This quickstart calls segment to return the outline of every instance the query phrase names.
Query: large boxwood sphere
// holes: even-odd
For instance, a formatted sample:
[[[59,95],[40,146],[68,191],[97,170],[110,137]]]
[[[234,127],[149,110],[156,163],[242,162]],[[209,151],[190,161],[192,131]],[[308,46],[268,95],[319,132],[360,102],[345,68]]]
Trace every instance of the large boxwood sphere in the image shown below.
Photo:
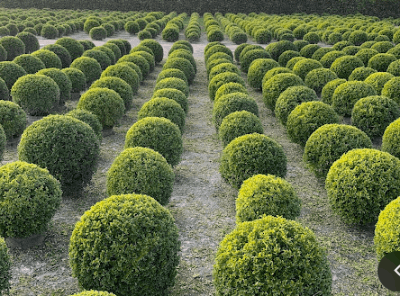
[[[167,69],[174,68],[178,69],[184,72],[187,78],[189,84],[192,84],[195,77],[195,70],[189,60],[179,57],[171,57],[173,58],[169,58],[163,66],[163,70]]]
[[[71,63],[70,67],[80,69],[85,75],[87,85],[89,85],[96,80],[99,79],[102,74],[102,71],[101,66],[97,60],[93,58],[80,56],[82,57],[77,58]]]
[[[129,84],[120,78],[113,76],[106,76],[95,81],[90,87],[91,88],[96,88],[96,87],[112,89],[120,95],[124,102],[125,110],[126,111],[130,109],[132,104],[133,94],[132,88],[131,88]]]
[[[182,147],[182,139],[179,127],[168,119],[160,117],[145,117],[132,125],[128,131],[125,138],[125,144],[124,149],[138,147],[148,147],[160,153],[167,161],[172,166],[177,165],[180,161],[183,148]]]
[[[179,262],[178,252],[180,248],[180,243],[178,239],[178,230],[174,222],[174,218],[167,209],[163,207],[155,200],[149,196],[138,194],[124,194],[122,195],[114,195],[97,203],[81,217],[80,221],[76,224],[71,236],[69,248],[69,257],[73,276],[77,278],[80,285],[86,289],[106,290],[117,295],[125,296],[154,295],[164,295],[168,288],[173,286],[176,273],[176,268]]]
[[[343,56],[346,55],[344,52],[336,50],[328,52],[319,60],[323,67],[324,67],[329,69],[334,61],[338,58]]]
[[[242,77],[238,74],[230,72],[225,72],[227,73],[222,73],[217,75],[213,77],[208,86],[209,96],[212,101],[215,99],[215,95],[217,90],[223,85],[227,83],[233,82],[243,84],[241,85],[245,86],[245,83]]]
[[[155,61],[156,63],[160,63],[163,59],[163,48],[156,40],[149,39],[141,41],[139,45],[142,45],[147,47],[151,49],[152,50],[155,57]]]
[[[364,64],[361,59],[358,58],[354,56],[347,55],[337,58],[331,65],[329,69],[336,73],[339,78],[341,78],[348,79],[348,78],[354,69],[360,67],[364,66]]]
[[[266,58],[260,58],[262,59],[257,59],[253,61],[250,65],[248,69],[247,75],[247,79],[250,86],[256,89],[262,89],[262,81],[265,74],[270,70],[276,67],[280,67],[279,63],[272,59]]]
[[[369,137],[364,132],[353,126],[340,124],[327,124],[320,127],[310,135],[305,145],[303,157],[304,162],[306,162],[309,169],[315,173],[317,177],[321,177],[325,178],[333,162],[340,158],[345,153],[353,149],[360,148],[372,148],[372,143]]]
[[[79,120],[69,116],[59,115],[49,115],[35,122],[27,128],[22,134],[20,143],[18,147],[18,154],[19,160],[35,164],[48,169],[51,174],[60,181],[62,187],[63,193],[67,195],[78,193],[85,185],[89,183],[96,168],[99,155],[99,143],[96,135],[92,128],[87,124]]]
[[[117,64],[125,62],[130,62],[135,64],[139,66],[143,78],[146,78],[150,72],[150,65],[148,61],[142,56],[135,52],[130,54],[122,56],[119,60],[118,58]]]
[[[40,167],[35,164],[28,163],[21,161],[16,161],[0,167],[0,236],[7,237],[28,237],[35,234],[41,234],[47,229],[47,225],[55,214],[61,203],[62,197],[62,193],[60,183],[50,174],[48,170]]]
[[[11,260],[5,240],[1,237],[0,238],[0,293],[8,293],[11,286],[10,281],[12,277],[11,272]]]
[[[290,60],[295,57],[299,57],[301,56],[299,52],[294,50],[287,50],[280,55],[278,59],[279,64],[285,66],[289,60]]]
[[[400,103],[400,77],[394,77],[385,83],[383,88],[382,89],[381,93],[382,95],[392,99],[398,103],[399,105]]]
[[[312,133],[320,127],[326,124],[330,124],[339,123],[339,117],[331,106],[319,101],[311,101],[302,103],[296,107],[289,115],[287,119],[287,131],[288,135],[292,142],[299,144],[304,146]]]
[[[100,65],[102,70],[106,69],[107,67],[111,65],[111,60],[107,54],[103,51],[95,48],[94,49],[90,49],[85,51],[82,56],[93,58],[98,61]]]
[[[60,58],[60,59],[62,63],[62,68],[64,68],[69,67],[72,61],[71,56],[64,46],[63,48],[63,46],[56,44],[50,44],[45,46],[42,48],[53,52]]]
[[[355,80],[359,81],[363,81],[369,76],[374,73],[378,73],[377,72],[376,70],[369,67],[359,67],[355,69],[354,69],[348,78],[348,81],[355,81]]]
[[[287,168],[286,165],[287,161],[286,156],[281,145],[276,142],[272,139],[264,135],[254,133],[252,134],[244,135],[237,138],[230,142],[224,149],[221,156],[220,169],[221,176],[234,187],[239,189],[243,181],[254,175],[261,174],[270,174],[282,177],[286,175]]]
[[[126,82],[131,86],[133,94],[136,94],[138,90],[139,86],[139,77],[135,70],[130,67],[129,65],[123,63],[119,63],[108,67],[102,72],[100,77],[102,78],[112,76],[120,78]]]
[[[301,200],[297,195],[290,183],[279,177],[268,175],[259,174],[251,177],[243,182],[242,186],[240,188],[236,202],[236,223],[251,221],[262,218],[264,215],[279,216],[288,219],[294,219],[300,215],[301,205]]]
[[[142,147],[126,148],[116,157],[109,170],[107,176],[107,195],[136,193],[149,195],[163,205],[167,204],[172,193],[174,181],[174,173],[172,167],[162,155],[150,148]]]
[[[252,62],[257,59],[267,59],[271,58],[271,55],[264,49],[254,49],[246,52],[240,62],[241,70],[246,73],[247,73]]]
[[[25,45],[22,40],[14,36],[7,36],[0,38],[0,45],[2,45],[6,51],[7,53],[7,61],[11,61],[16,57],[20,55],[25,53]]]
[[[218,248],[213,272],[214,284],[218,295],[279,295],[283,294],[288,295],[331,295],[332,276],[325,250],[320,246],[315,235],[310,229],[303,227],[300,223],[280,217],[266,216],[262,218],[247,222],[239,223],[234,230],[223,239]]]
[[[371,57],[368,62],[368,67],[370,67],[380,72],[386,72],[389,65],[393,62],[397,60],[397,59],[394,55],[385,53],[380,53]]]
[[[328,172],[325,184],[329,200],[334,212],[341,216],[344,222],[348,224],[358,224],[363,225],[377,222],[378,216],[388,203],[400,195],[400,160],[386,152],[379,151],[374,149],[353,149],[343,155],[336,161],[332,165]]]
[[[16,81],[11,89],[11,94],[13,101],[19,105],[30,115],[34,115],[38,116],[43,115],[47,115],[55,104],[60,100],[60,90],[56,82],[48,76],[36,74],[28,74],[21,77]]]
[[[185,94],[181,91],[177,89],[173,88],[163,88],[161,89],[155,90],[152,98],[161,97],[165,97],[171,99],[172,99],[178,103],[187,114],[188,110],[188,100]]]
[[[31,55],[38,58],[44,63],[46,68],[57,68],[61,69],[62,67],[62,62],[58,55],[56,54],[52,51],[45,49],[39,49],[41,50],[34,51]]]
[[[7,140],[20,136],[24,130],[27,124],[27,116],[23,109],[17,104],[13,102],[2,100],[0,100],[0,125],[3,127]]]
[[[324,68],[319,68],[309,71],[305,77],[304,81],[307,86],[312,89],[318,94],[320,95],[323,88],[327,83],[335,79],[337,79],[337,75],[332,71],[328,69]]]
[[[76,40],[70,37],[64,37],[57,39],[58,40],[54,43],[64,47],[67,49],[71,56],[72,61],[74,61],[74,60],[82,55],[84,51],[84,49],[83,45]]]
[[[102,40],[106,38],[107,36],[107,32],[105,28],[101,26],[97,26],[90,29],[89,35],[91,39],[96,40]]]
[[[12,61],[22,67],[26,72],[28,74],[34,74],[38,72],[40,70],[46,68],[45,64],[38,58],[30,54],[23,54],[18,56]]]
[[[305,58],[307,59],[302,59],[297,62],[294,66],[293,69],[293,73],[297,75],[302,79],[304,80],[307,74],[311,71],[318,68],[323,68],[321,63],[316,60]]]
[[[7,61],[3,61],[1,62],[0,63],[0,75],[1,79],[5,82],[8,89],[11,90],[12,87],[17,80],[21,77],[27,74],[23,67],[22,67],[14,62]]]
[[[324,103],[331,104],[332,104],[332,97],[334,93],[334,92],[338,86],[348,81],[345,79],[338,78],[329,82],[322,88],[321,95],[321,99]]]
[[[68,67],[61,70],[68,76],[70,80],[72,85],[71,92],[74,93],[78,93],[86,89],[86,78],[83,72],[80,70],[76,68],[72,68]]]
[[[369,59],[379,53],[375,50],[370,48],[362,48],[354,55],[359,58],[363,61],[364,65],[368,65],[368,63]]]
[[[64,73],[61,69],[55,68],[46,68],[48,69],[43,69],[37,72],[38,75],[44,75],[49,77],[53,79],[57,84],[60,90],[60,104],[64,104],[65,101],[70,99],[71,97],[72,83],[67,74]]]
[[[168,42],[174,42],[178,40],[179,38],[179,29],[177,26],[173,25],[168,25],[163,29],[162,34],[162,39]]]
[[[275,67],[267,71],[263,77],[262,81],[262,85],[264,85],[266,81],[273,77],[274,76],[278,74],[285,73],[292,73],[294,72],[290,69],[286,67]]]
[[[58,31],[56,27],[56,26],[49,24],[44,24],[41,29],[40,31],[40,35],[45,38],[48,39],[56,39],[58,35]]]

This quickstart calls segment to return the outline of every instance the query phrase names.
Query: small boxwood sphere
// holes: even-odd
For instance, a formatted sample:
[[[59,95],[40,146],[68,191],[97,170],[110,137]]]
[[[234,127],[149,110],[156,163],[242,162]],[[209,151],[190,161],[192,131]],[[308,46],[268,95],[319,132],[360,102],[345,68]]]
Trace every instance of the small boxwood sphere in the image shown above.
[[[73,61],[70,66],[70,67],[80,69],[85,75],[87,85],[89,85],[96,80],[99,79],[102,74],[102,71],[101,66],[97,60],[93,58],[81,56],[73,60]]]
[[[263,218],[264,215],[279,216],[284,218],[293,220],[300,215],[301,204],[301,200],[297,195],[290,183],[279,177],[271,175],[266,175],[258,174],[244,181],[240,188],[236,202],[236,223],[238,224],[247,221],[251,221]]]
[[[222,63],[217,65],[212,68],[209,74],[208,79],[211,80],[217,75],[225,72],[229,72],[233,73],[240,74],[240,72],[237,66],[232,63]]]
[[[38,58],[30,54],[23,54],[18,56],[12,61],[22,67],[26,72],[28,74],[34,74],[40,70],[45,68],[46,67],[44,63]]]
[[[20,55],[25,53],[25,45],[22,40],[14,36],[7,36],[0,38],[0,45],[2,45],[6,51],[7,53],[7,61],[11,61],[16,57]]]
[[[324,103],[331,104],[332,104],[332,97],[335,90],[339,85],[344,83],[348,81],[345,79],[337,78],[327,83],[323,88],[321,92],[321,99]]]
[[[309,229],[297,222],[280,217],[266,216],[262,218],[237,224],[236,228],[222,240],[218,248],[213,272],[214,284],[218,295],[277,295],[282,294],[282,283],[286,283],[285,288],[285,295],[315,295],[319,293],[326,295],[331,294],[332,276],[325,250],[320,246],[314,233]]]
[[[309,71],[305,77],[304,81],[307,86],[312,89],[319,95],[320,95],[323,88],[327,83],[335,79],[337,79],[337,75],[332,71],[328,69],[324,68],[319,68]]]
[[[336,59],[331,65],[330,70],[331,70],[336,73],[339,78],[341,78],[348,79],[348,78],[354,69],[360,67],[364,66],[364,63],[358,58],[354,56],[346,55]]]
[[[188,111],[188,100],[185,94],[181,91],[177,89],[173,88],[163,88],[154,91],[153,96],[152,98],[161,97],[165,97],[171,99],[175,101],[181,106],[185,113],[189,112]]]
[[[174,42],[178,40],[179,38],[179,29],[177,26],[173,25],[168,25],[163,29],[162,34],[162,39],[168,42]]]
[[[134,70],[128,65],[124,63],[117,63],[117,64],[107,67],[101,74],[100,78],[109,77],[116,77],[120,78],[129,84],[132,89],[134,96],[137,92],[139,87],[139,77],[135,70]]]
[[[31,55],[38,58],[44,63],[46,68],[57,68],[61,69],[62,68],[62,64],[61,60],[58,56],[57,54],[56,54],[52,51],[45,49],[39,49],[41,50],[34,51]]]
[[[117,296],[113,293],[106,292],[100,291],[91,290],[89,291],[84,291],[76,294],[70,295],[73,296]]]
[[[363,61],[364,65],[368,65],[368,63],[369,59],[379,53],[375,50],[370,48],[362,48],[354,55],[359,58]]]
[[[383,135],[382,140],[382,145],[381,150],[389,153],[394,156],[398,158],[400,158],[400,148],[398,144],[400,140],[400,119],[398,119],[389,124],[389,125],[386,129]]]
[[[266,58],[260,58],[262,59],[257,59],[253,61],[250,65],[248,69],[247,75],[247,79],[250,86],[256,89],[262,89],[262,81],[265,74],[266,73],[270,70],[276,67],[280,67],[279,63],[272,59]]]
[[[310,44],[303,47],[300,51],[300,55],[303,57],[307,58],[311,58],[315,51],[316,51],[321,48],[319,45],[315,44],[310,42]]]
[[[223,150],[220,161],[220,173],[223,178],[234,187],[238,189],[242,185],[243,181],[257,174],[271,174],[280,177],[285,177],[287,169],[286,165],[287,161],[286,156],[281,145],[276,142],[272,139],[264,135],[255,133],[241,136],[231,141]]]
[[[315,32],[310,32],[306,33],[303,37],[303,41],[304,40],[310,43],[311,44],[317,44],[320,40],[320,39],[319,35]]]
[[[60,183],[51,175],[47,169],[42,168],[35,164],[29,163],[22,161],[16,161],[0,167],[0,181],[1,185],[0,194],[0,235],[4,237],[28,237],[35,234],[42,234],[47,228],[47,226],[61,204],[62,194]]]
[[[311,134],[320,127],[326,124],[330,124],[339,123],[339,117],[331,106],[319,101],[312,101],[310,102],[304,102],[297,106],[295,108],[289,115],[287,119],[287,131],[288,135],[292,142],[305,146],[306,143]]]
[[[248,134],[255,133],[263,134],[263,127],[261,122],[259,118],[254,114],[248,111],[242,110],[244,111],[238,111],[231,113],[224,117],[221,124],[219,128],[219,138],[222,142],[224,147],[230,143],[234,139],[240,136]]]
[[[150,148],[160,153],[167,161],[172,166],[177,165],[180,161],[183,148],[182,147],[182,139],[179,127],[168,119],[160,117],[147,117],[137,121],[131,126],[126,135],[124,149],[138,147],[145,147]]]
[[[148,62],[143,56],[139,55],[136,53],[131,53],[133,54],[129,54],[122,57],[117,61],[117,65],[118,63],[127,62],[131,62],[139,66],[142,74],[143,78],[146,78],[150,72],[150,66]]]
[[[23,109],[17,104],[13,102],[2,100],[0,100],[0,124],[4,130],[7,140],[20,136],[24,130],[27,124],[27,116]]]
[[[142,119],[146,117],[162,117],[166,118],[170,120],[177,125],[182,133],[184,128],[186,115],[185,112],[179,104],[175,100],[164,97],[157,97],[159,98],[154,98],[145,103],[139,111],[138,114],[138,119]]]
[[[169,58],[163,66],[163,70],[167,69],[174,68],[178,69],[184,72],[187,78],[189,84],[193,84],[192,83],[195,77],[195,70],[192,65],[187,59],[178,57],[171,57],[173,58]]]
[[[86,78],[83,72],[80,70],[76,68],[72,68],[68,67],[61,70],[68,76],[70,80],[72,85],[71,92],[74,93],[78,93],[86,89]]]
[[[395,76],[400,76],[400,61],[398,58],[398,60],[391,62],[387,68],[387,72]]]
[[[327,124],[320,127],[310,135],[305,145],[303,157],[304,162],[306,162],[308,167],[316,176],[325,178],[332,164],[345,153],[353,149],[362,148],[372,148],[372,143],[369,137],[364,132],[353,126],[340,124]]]
[[[346,55],[344,52],[335,50],[333,51],[328,52],[319,60],[322,65],[326,68],[330,68],[333,62],[338,58]]]
[[[47,115],[55,104],[59,102],[60,96],[60,90],[56,82],[51,78],[44,75],[32,74],[28,74],[21,77],[16,81],[11,89],[11,94],[13,101],[19,105],[30,115],[38,116],[43,115]]]
[[[364,82],[358,81],[349,81],[339,85],[335,90],[332,96],[332,105],[335,110],[339,115],[346,116],[350,116],[355,103],[360,99],[369,96],[373,96],[377,94],[374,88],[370,85]]]
[[[128,194],[133,192],[139,194],[145,194],[150,196],[163,205],[167,204],[172,193],[174,181],[174,173],[172,167],[160,153],[150,148],[142,147],[135,147],[123,150],[116,158],[112,164],[107,174],[107,191],[108,195],[121,194]]]
[[[379,53],[370,58],[368,62],[368,67],[370,67],[378,71],[379,72],[386,72],[389,65],[393,62],[397,60],[397,59],[394,55],[386,53]]]
[[[207,64],[212,56],[216,53],[224,53],[228,55],[231,59],[233,59],[233,55],[231,50],[223,44],[218,43],[204,50],[204,58]],[[263,47],[257,46],[253,46],[256,48],[261,48]],[[245,52],[243,50],[241,54]]]
[[[244,43],[236,47],[235,51],[234,49],[234,54],[233,54],[236,61],[239,62],[239,58],[241,53],[245,47],[249,46],[251,44]]]
[[[297,75],[290,73],[282,73],[276,75],[269,79],[264,83],[262,88],[263,98],[264,103],[269,110],[274,111],[275,107],[276,101],[281,93],[289,87],[299,85],[305,85],[302,79]]]
[[[156,83],[154,90],[155,91],[165,88],[173,88],[177,89],[181,91],[185,94],[186,98],[189,96],[189,87],[185,82],[185,81],[179,78],[173,77],[168,77],[170,78],[165,78]]]
[[[44,45],[43,49],[49,50],[55,53],[60,59],[62,63],[62,68],[64,68],[69,67],[72,61],[71,57],[68,51],[63,46],[55,44],[50,44],[45,46]]]
[[[155,40],[151,39],[149,39],[141,41],[139,45],[142,45],[147,47],[151,49],[153,52],[155,58],[155,62],[158,63],[160,63],[163,59],[163,55],[164,55],[163,51],[163,47]]]
[[[1,237],[0,238],[0,293],[9,293],[9,290],[11,287],[10,281],[12,277],[11,270],[11,260],[5,240]]]
[[[241,93],[248,94],[247,88],[241,84],[239,83],[234,82],[231,82],[224,84],[220,87],[218,89],[215,94],[215,97],[214,102],[216,102],[220,99],[219,98],[225,95],[237,92]]]
[[[37,72],[38,75],[44,75],[49,77],[53,79],[57,84],[60,90],[60,105],[65,103],[65,101],[70,99],[71,95],[72,85],[72,83],[68,76],[61,69],[55,68],[46,68],[48,69],[43,69]]]
[[[179,78],[183,80],[188,84],[188,82],[186,76],[183,71],[175,68],[169,68],[171,69],[166,69],[161,71],[158,75],[156,81],[156,83],[165,78],[174,77]]]
[[[39,49],[40,47],[39,42],[36,36],[31,33],[27,32],[21,32],[17,34],[16,37],[22,40],[25,46],[25,53],[27,54]]]
[[[297,48],[293,43],[293,42],[286,40],[279,40],[281,41],[274,42],[267,45],[265,49],[269,52],[271,56],[274,60],[278,61],[280,55],[284,52],[288,50],[297,50]],[[245,51],[251,49],[251,47],[246,47]],[[243,53],[242,51],[241,56]]]
[[[267,71],[263,77],[262,81],[262,85],[264,85],[266,81],[278,74],[285,73],[292,73],[294,72],[290,69],[285,67],[275,67]]]
[[[359,67],[355,69],[354,69],[348,78],[349,81],[363,81],[369,76],[374,73],[378,73],[377,72],[376,70],[369,67]]]
[[[325,183],[325,187],[327,191],[329,202],[334,212],[340,216],[346,224],[356,224],[363,225],[377,222],[378,216],[388,203],[399,196],[400,188],[400,160],[386,152],[379,151],[374,149],[353,149],[341,156],[338,160],[334,162],[329,170]]]
[[[218,89],[224,84],[232,82],[239,83],[245,86],[245,83],[243,79],[238,74],[229,72],[225,72],[227,73],[222,73],[215,76],[212,79],[209,83],[208,89],[209,91],[209,96],[212,101],[215,99],[215,94]]]
[[[248,51],[244,54],[242,59],[240,61],[241,70],[246,73],[247,73],[252,62],[257,59],[270,59],[271,57],[271,55],[264,49],[254,49]]]
[[[125,23],[124,27],[125,31],[132,35],[133,35],[137,34],[140,30],[138,23],[135,21],[129,21]]]
[[[393,43],[389,41],[379,41],[377,42],[371,46],[371,48],[376,50],[380,53],[385,53],[389,50],[394,47]]]
[[[295,57],[299,57],[301,56],[299,52],[294,50],[287,50],[280,55],[278,59],[279,64],[285,66],[289,60],[290,60]]]
[[[395,101],[384,96],[368,96],[357,101],[353,108],[352,113],[351,120],[353,125],[357,127],[361,130],[365,132],[370,138],[383,136],[384,132],[388,125],[400,117],[400,110],[399,106]]]
[[[124,102],[120,95],[115,91],[108,88],[103,88],[98,87],[94,88],[91,88],[80,97],[77,107],[79,109],[84,109],[96,115],[104,128],[111,128],[118,123],[118,121],[123,117],[125,111]]]
[[[114,58],[114,61],[116,61],[121,58],[121,51],[117,45],[113,43],[107,43],[107,42],[101,46],[111,50],[113,54]]]
[[[361,45],[362,44],[368,40],[368,36],[366,32],[362,30],[356,30],[352,32],[351,32],[348,38],[348,41],[352,43],[357,46]]]
[[[272,38],[272,34],[271,34],[270,30],[269,30],[265,28],[261,28],[257,30],[256,30],[254,34],[254,38],[256,42],[257,43],[262,44],[266,44],[270,42]]]
[[[27,74],[23,67],[22,67],[14,62],[7,61],[3,61],[1,62],[0,63],[0,76],[2,80],[4,80],[5,83],[9,91],[12,87],[17,80],[21,77]]]
[[[84,52],[82,56],[87,57],[93,58],[98,61],[100,65],[102,70],[106,69],[107,67],[111,65],[111,61],[108,55],[104,52],[100,50],[96,49],[89,49]]]
[[[107,32],[105,28],[101,26],[97,26],[90,29],[89,35],[92,40],[102,40],[106,38],[107,36]]]
[[[93,27],[101,26],[101,20],[96,17],[97,18],[91,17],[87,18],[84,23],[83,29],[88,35],[90,31]]]
[[[302,59],[297,62],[294,66],[293,69],[293,73],[297,75],[302,79],[304,80],[307,74],[311,71],[318,68],[323,68],[321,63],[313,59],[311,59],[305,58],[307,59]]]
[[[394,77],[385,83],[384,87],[382,88],[381,95],[385,96],[396,101],[396,103],[400,104],[400,77]]]
[[[73,276],[77,278],[80,285],[86,289],[107,290],[116,295],[164,295],[168,288],[173,286],[179,259],[178,253],[180,248],[179,234],[172,215],[153,198],[149,196],[140,194],[124,194],[120,195],[114,195],[97,203],[81,217],[80,221],[76,224],[71,236],[69,248],[69,255]],[[97,266],[93,266],[93,262],[98,262]],[[96,294],[92,296],[104,296]]]
[[[64,37],[57,39],[58,40],[54,43],[64,47],[67,49],[71,56],[72,61],[74,61],[74,60],[82,55],[84,51],[84,49],[83,45],[76,40],[70,37]]]
[[[85,185],[89,183],[96,168],[100,150],[98,140],[96,135],[92,128],[87,124],[79,120],[69,116],[59,115],[49,115],[35,122],[25,129],[21,137],[20,143],[18,147],[18,154],[19,160],[35,164],[47,168],[52,175],[60,181],[63,193],[67,195],[79,193]]]
[[[288,88],[280,94],[276,102],[275,109],[275,115],[284,126],[286,126],[287,118],[292,111],[299,105],[304,102],[313,101],[317,101],[318,97],[315,92],[315,91],[310,88],[306,86],[301,85],[299,86],[293,86]]]
[[[58,31],[56,27],[56,26],[49,24],[44,24],[41,29],[40,34],[43,37],[47,39],[56,39],[58,36]]]
[[[395,76],[387,72],[377,72],[369,75],[364,81],[364,82],[373,86],[377,94],[380,94],[386,82],[387,82],[393,78]]]
[[[90,112],[84,109],[74,109],[64,115],[69,116],[70,116],[82,121],[86,123],[92,128],[96,135],[99,141],[100,144],[102,140],[102,126],[97,116]]]

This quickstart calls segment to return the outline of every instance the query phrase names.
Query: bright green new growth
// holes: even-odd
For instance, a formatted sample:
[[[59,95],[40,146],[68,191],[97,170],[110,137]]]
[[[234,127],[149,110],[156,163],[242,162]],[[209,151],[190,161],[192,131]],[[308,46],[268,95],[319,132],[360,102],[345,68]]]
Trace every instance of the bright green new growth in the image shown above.
[[[354,69],[360,67],[364,66],[364,64],[361,59],[358,58],[354,56],[346,55],[344,56],[339,57],[331,64],[330,69],[331,70],[336,73],[339,78],[341,78],[348,79],[348,78]]]
[[[307,59],[302,59],[297,62],[294,66],[293,69],[293,73],[297,75],[303,80],[304,80],[307,74],[314,69],[323,68],[322,64],[318,61],[310,58],[305,58]]]
[[[350,81],[363,81],[369,76],[374,73],[378,73],[377,72],[376,70],[369,67],[359,67],[355,69],[354,69],[350,75],[348,79]]]
[[[186,98],[189,96],[189,87],[187,83],[183,80],[179,78],[175,77],[167,77],[169,78],[165,78],[157,82],[154,89],[154,92],[161,89],[168,88],[173,88],[181,91],[185,94]]]
[[[114,65],[112,65],[106,68],[101,74],[100,78],[109,77],[116,77],[120,78],[130,85],[132,89],[133,94],[136,94],[138,90],[139,84],[139,77],[135,70],[133,69],[128,65],[124,63],[121,62]]]
[[[396,103],[400,104],[400,77],[394,77],[385,83],[380,94],[394,100]]]
[[[393,78],[395,77],[395,76],[387,72],[377,72],[369,75],[364,81],[364,82],[373,86],[377,94],[381,94],[381,92],[386,82],[387,82]]]

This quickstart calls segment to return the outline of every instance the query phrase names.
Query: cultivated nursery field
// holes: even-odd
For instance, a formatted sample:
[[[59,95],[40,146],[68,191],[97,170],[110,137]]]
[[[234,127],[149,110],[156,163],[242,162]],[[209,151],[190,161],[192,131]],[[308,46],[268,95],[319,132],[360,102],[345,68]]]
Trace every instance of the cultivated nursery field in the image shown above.
[[[400,65],[400,19],[355,15],[270,15],[265,13],[235,14],[140,12],[15,9],[0,9],[0,295],[27,296],[238,295],[398,295],[382,285],[377,274],[378,263],[386,254],[400,250]]]

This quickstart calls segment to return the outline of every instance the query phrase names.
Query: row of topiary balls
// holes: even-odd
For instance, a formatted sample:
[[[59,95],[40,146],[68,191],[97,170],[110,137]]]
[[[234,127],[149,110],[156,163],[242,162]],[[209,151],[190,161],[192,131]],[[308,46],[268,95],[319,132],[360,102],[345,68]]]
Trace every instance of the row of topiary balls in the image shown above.
[[[190,42],[194,42],[199,41],[201,34],[201,27],[199,21],[200,16],[197,12],[193,12],[191,15],[190,19],[186,28],[184,32],[186,39]]]
[[[175,41],[179,40],[179,34],[184,28],[184,22],[187,17],[187,13],[181,13],[170,20],[166,25],[161,34],[162,34],[162,39],[168,42],[175,42]]]
[[[203,14],[203,18],[204,24],[206,30],[207,40],[209,42],[219,41],[223,41],[224,39],[224,32],[221,26],[211,13],[207,12]]]
[[[228,36],[230,40],[236,44],[241,44],[247,42],[247,34],[236,24],[229,19],[229,13],[228,15],[227,13],[225,18],[221,13],[216,13],[215,16],[218,21],[219,21],[225,32]]]
[[[166,25],[176,14],[176,12],[172,12],[164,16],[162,12],[150,12],[146,17],[142,18],[137,18],[133,19],[133,18],[125,23],[125,30],[129,33],[133,35],[137,33],[139,40],[151,39],[154,38],[162,32]]]

